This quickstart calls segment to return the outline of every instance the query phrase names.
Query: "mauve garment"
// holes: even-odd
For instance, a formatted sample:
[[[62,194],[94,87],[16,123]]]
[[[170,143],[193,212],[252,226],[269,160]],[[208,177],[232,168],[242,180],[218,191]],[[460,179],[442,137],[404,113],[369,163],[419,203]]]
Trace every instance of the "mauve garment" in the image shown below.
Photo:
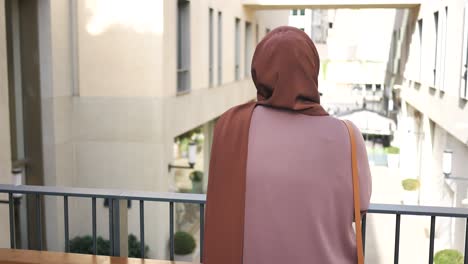
[[[351,157],[349,137],[346,127],[340,120],[329,116],[311,116],[261,106],[257,106],[254,111],[249,132],[249,137],[247,167],[243,264],[283,264],[287,263],[302,264],[318,263],[323,264],[353,264],[357,263],[355,235],[353,227],[353,199]],[[355,133],[360,184],[361,211],[367,211],[371,194],[371,178],[364,141],[360,132],[355,126]]]

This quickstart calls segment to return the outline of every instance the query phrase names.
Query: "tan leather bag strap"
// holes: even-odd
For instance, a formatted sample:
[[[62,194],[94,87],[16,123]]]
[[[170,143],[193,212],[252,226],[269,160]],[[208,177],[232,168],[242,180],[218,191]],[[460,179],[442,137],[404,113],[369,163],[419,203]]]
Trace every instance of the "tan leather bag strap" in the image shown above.
[[[358,264],[364,264],[363,246],[362,235],[362,231],[360,205],[360,199],[359,180],[357,160],[356,150],[356,146],[354,134],[353,127],[350,121],[345,120],[344,122],[347,128],[349,135],[351,146],[352,173],[353,188],[354,206],[355,225],[356,231],[356,239]]]

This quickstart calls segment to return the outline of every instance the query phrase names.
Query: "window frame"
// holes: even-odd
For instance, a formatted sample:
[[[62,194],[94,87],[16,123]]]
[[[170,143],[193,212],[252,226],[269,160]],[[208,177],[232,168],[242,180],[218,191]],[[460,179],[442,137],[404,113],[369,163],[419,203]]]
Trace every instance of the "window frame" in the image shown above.
[[[241,78],[241,19],[236,17],[235,18],[235,31],[234,29],[235,36],[234,41],[235,41],[234,45],[235,51],[234,56],[235,54],[234,61],[234,73],[235,81],[239,81]]]
[[[191,73],[190,69],[191,63],[190,59],[191,51],[190,28],[190,1],[186,0],[178,0],[177,9],[176,28],[177,58],[177,77],[176,84],[177,94],[183,94],[187,93],[191,91]]]
[[[464,12],[464,17],[463,40],[462,50],[461,63],[461,72],[460,70],[461,76],[460,86],[459,93],[459,98],[461,99],[468,100],[468,1],[465,1]]]

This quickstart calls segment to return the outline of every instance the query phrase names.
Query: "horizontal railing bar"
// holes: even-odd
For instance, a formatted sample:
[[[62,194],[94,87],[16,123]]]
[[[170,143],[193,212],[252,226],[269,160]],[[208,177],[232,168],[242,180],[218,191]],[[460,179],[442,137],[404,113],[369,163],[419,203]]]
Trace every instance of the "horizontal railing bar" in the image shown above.
[[[0,184],[0,193],[5,192],[11,192],[27,194],[38,194],[52,196],[58,196],[81,197],[111,198],[119,197],[119,196],[122,191],[118,190],[87,188],[64,187],[50,186],[19,185]]]
[[[367,212],[374,214],[389,214],[412,215],[430,216],[445,217],[449,217],[464,218],[468,217],[468,208],[439,207],[435,206],[419,206],[407,205],[385,204],[371,204]]]
[[[120,198],[131,200],[142,200],[149,201],[168,202],[185,203],[204,204],[206,201],[206,195],[202,194],[183,193],[167,192],[159,192],[137,191],[126,191],[121,193]]]
[[[6,193],[10,192],[27,194],[28,193],[53,196],[85,197],[106,198],[153,201],[162,202],[192,203],[197,204],[205,203],[206,195],[200,194],[181,193],[159,192],[135,191],[114,190],[110,189],[87,188],[67,187],[43,186],[21,185],[14,185],[0,184],[0,193]]]
[[[179,193],[138,191],[129,191],[114,189],[84,188],[68,187],[43,186],[21,185],[16,185],[0,184],[0,193],[14,193],[35,194],[55,196],[82,197],[108,198],[113,199],[139,200],[150,201],[200,204],[206,204],[206,194]],[[397,205],[395,204],[371,204],[367,213],[378,214],[389,214],[412,215],[447,217],[468,218],[468,208],[459,208],[428,206]]]

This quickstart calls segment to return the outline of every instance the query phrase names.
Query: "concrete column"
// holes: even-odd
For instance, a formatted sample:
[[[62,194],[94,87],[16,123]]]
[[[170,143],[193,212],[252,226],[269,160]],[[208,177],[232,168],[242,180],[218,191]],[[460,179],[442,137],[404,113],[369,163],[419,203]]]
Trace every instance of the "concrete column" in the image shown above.
[[[211,153],[212,142],[213,140],[215,122],[213,121],[209,121],[203,126],[204,142],[204,147],[203,145],[204,153],[204,169],[203,188],[204,192],[206,192],[208,183],[209,172],[209,168]]]
[[[5,0],[0,0],[0,183],[11,183],[11,156],[9,115],[8,88],[7,54],[6,47],[6,38],[5,9],[4,11],[5,4]],[[9,221],[1,221],[0,228],[0,237],[5,238],[0,240],[0,248],[5,248],[9,247]],[[8,219],[8,205],[0,205],[0,219]],[[5,199],[7,196],[1,195],[0,199]]]

